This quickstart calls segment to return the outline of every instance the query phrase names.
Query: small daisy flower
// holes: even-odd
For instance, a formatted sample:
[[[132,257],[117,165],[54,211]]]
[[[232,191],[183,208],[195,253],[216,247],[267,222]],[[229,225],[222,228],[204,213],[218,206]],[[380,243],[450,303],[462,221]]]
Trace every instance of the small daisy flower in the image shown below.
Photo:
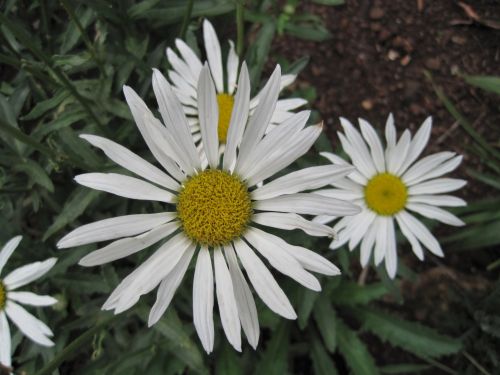
[[[417,161],[428,142],[431,133],[432,121],[430,117],[426,119],[412,139],[410,131],[405,129],[400,139],[396,142],[396,133],[392,113],[388,118],[385,129],[386,149],[384,150],[380,139],[372,126],[364,120],[359,120],[361,135],[348,120],[341,118],[341,124],[345,133],[338,133],[343,148],[357,169],[346,177],[331,184],[336,188],[323,190],[317,193],[330,197],[348,200],[362,207],[362,212],[357,215],[341,218],[333,227],[339,238],[331,243],[331,249],[336,249],[347,243],[351,251],[360,243],[360,255],[362,267],[366,267],[373,251],[375,264],[379,265],[385,258],[385,266],[389,276],[394,279],[397,269],[395,221],[410,243],[413,251],[421,261],[424,257],[423,246],[437,256],[444,256],[439,242],[413,213],[454,226],[465,225],[460,219],[439,207],[453,207],[466,205],[465,201],[457,197],[443,194],[457,190],[465,185],[466,181],[460,179],[442,178],[441,176],[456,169],[462,161],[462,157],[452,152],[441,152],[424,157]],[[335,165],[347,165],[346,161],[332,153],[321,153]],[[315,221],[325,224],[338,218],[332,215],[316,217]]]
[[[300,229],[313,236],[333,236],[330,227],[310,221],[300,215],[320,215],[333,212],[338,216],[356,214],[360,209],[350,203],[304,191],[318,188],[350,173],[351,167],[330,165],[308,168],[279,177],[258,188],[256,184],[273,176],[309,150],[321,132],[321,126],[304,127],[309,115],[307,111],[297,114],[265,135],[277,101],[281,79],[279,65],[268,81],[254,114],[249,121],[250,85],[247,67],[243,63],[241,71],[224,154],[221,162],[218,151],[219,143],[217,130],[218,112],[216,93],[208,66],[202,68],[198,88],[201,133],[208,167],[203,166],[180,103],[166,79],[155,69],[153,76],[153,87],[164,123],[156,119],[146,105],[130,87],[124,87],[125,96],[141,134],[164,171],[144,160],[124,147],[104,138],[92,135],[81,135],[85,139],[102,150],[115,162],[143,179],[112,173],[90,173],[77,176],[76,181],[82,185],[132,199],[159,201],[165,204],[165,212],[130,215],[106,219],[77,228],[60,240],[58,247],[64,248],[117,239],[108,245],[89,254],[79,262],[84,266],[95,266],[125,257],[165,240],[151,256],[120,283],[102,307],[119,313],[132,307],[140,297],[158,286],[157,299],[149,315],[150,327],[159,320],[169,305],[192,259],[196,257],[193,287],[193,315],[195,328],[206,352],[213,351],[214,337],[213,307],[214,303],[214,283],[222,326],[228,340],[236,350],[241,351],[241,327],[253,349],[258,345],[259,327],[256,306],[247,279],[251,282],[257,294],[272,311],[288,319],[296,319],[296,312],[261,258],[267,260],[271,266],[310,289],[317,291],[321,289],[319,282],[309,271],[330,275],[339,275],[338,268],[321,256],[300,246],[294,246],[261,228]]]
[[[11,337],[9,325],[7,319],[8,318],[20,329],[23,334],[36,343],[45,346],[52,346],[55,344],[49,339],[54,335],[49,327],[44,323],[36,318],[18,304],[22,304],[32,306],[48,306],[58,303],[56,299],[50,296],[44,296],[25,291],[17,291],[17,289],[38,279],[50,271],[56,262],[56,258],[50,258],[42,262],[36,262],[23,266],[12,271],[4,277],[2,275],[3,268],[10,257],[19,244],[22,238],[21,236],[16,236],[7,242],[0,252],[0,363],[5,366],[11,367]]]
[[[234,43],[229,39],[229,50],[225,67],[223,63],[220,43],[213,26],[207,19],[203,21],[203,36],[205,49],[210,71],[214,81],[216,90],[216,100],[219,114],[217,126],[218,138],[222,150],[227,140],[228,132],[232,111],[235,101],[236,82],[239,68],[239,58],[235,51]],[[200,131],[197,91],[198,80],[203,66],[201,61],[190,47],[182,39],[174,41],[179,52],[179,56],[170,48],[166,49],[167,58],[172,68],[168,73],[168,77],[173,84],[173,88],[182,104],[183,109],[188,118],[196,143],[200,141],[202,137]],[[306,100],[300,98],[278,99],[270,121],[270,128],[288,119],[293,115],[292,111],[306,104]],[[280,91],[295,81],[296,75],[289,74],[281,76]],[[250,115],[252,115],[263,95],[263,90],[250,100]]]

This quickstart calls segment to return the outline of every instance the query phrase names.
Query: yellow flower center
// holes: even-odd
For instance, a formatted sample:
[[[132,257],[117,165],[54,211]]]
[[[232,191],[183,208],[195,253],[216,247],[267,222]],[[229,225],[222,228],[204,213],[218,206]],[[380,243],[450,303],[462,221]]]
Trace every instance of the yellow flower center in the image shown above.
[[[7,292],[5,287],[1,280],[0,281],[0,310],[1,312],[4,308],[6,304],[7,296]]]
[[[244,232],[250,220],[253,211],[250,196],[246,185],[237,177],[221,170],[208,169],[189,179],[185,182],[178,196],[177,209],[178,217],[182,224],[182,228],[187,236],[198,243],[212,247],[225,244],[238,237]]]
[[[404,208],[407,200],[407,188],[399,177],[393,175],[388,173],[380,173],[369,180],[369,181],[364,190],[366,204],[371,210],[382,216],[390,216],[395,214]]]
[[[234,102],[234,96],[224,93],[217,95],[217,100],[219,113],[218,126],[218,136],[219,142],[226,142],[228,130],[232,113]]]

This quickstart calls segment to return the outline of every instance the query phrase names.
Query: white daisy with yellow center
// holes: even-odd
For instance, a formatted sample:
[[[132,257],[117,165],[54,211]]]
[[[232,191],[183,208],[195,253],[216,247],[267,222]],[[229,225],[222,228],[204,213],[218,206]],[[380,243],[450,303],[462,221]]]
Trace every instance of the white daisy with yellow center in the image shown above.
[[[212,24],[207,20],[203,21],[203,36],[206,55],[210,71],[215,84],[217,102],[219,114],[218,125],[218,136],[221,152],[226,144],[231,115],[235,99],[236,83],[239,66],[239,58],[235,51],[233,42],[229,39],[229,49],[224,73],[224,66],[220,43]],[[181,39],[177,39],[175,43],[179,54],[175,53],[171,48],[167,48],[166,54],[171,67],[168,76],[173,85],[174,90],[182,104],[183,109],[188,118],[196,143],[201,140],[200,125],[198,118],[198,98],[197,87],[200,74],[203,65],[201,61],[193,50]],[[283,122],[293,116],[293,110],[305,105],[307,101],[301,98],[278,99],[270,120],[270,128]],[[294,82],[296,75],[289,74],[281,76],[280,91]],[[263,95],[263,90],[250,100],[250,115],[252,115]]]
[[[155,324],[165,312],[188,267],[192,257],[197,254],[193,288],[193,315],[195,327],[205,350],[211,353],[214,341],[213,307],[214,301],[214,282],[222,325],[228,340],[235,349],[241,350],[241,326],[251,346],[256,348],[259,337],[259,326],[255,303],[246,279],[250,280],[257,294],[271,310],[288,319],[296,319],[296,314],[288,299],[257,253],[279,271],[291,277],[304,286],[317,291],[321,289],[319,282],[309,271],[330,275],[339,275],[339,270],[328,260],[305,248],[292,245],[258,227],[273,227],[287,230],[300,229],[313,236],[333,236],[331,227],[309,221],[299,214],[320,215],[334,212],[337,217],[359,213],[359,208],[350,203],[312,193],[302,193],[328,184],[352,172],[352,167],[328,165],[308,168],[288,174],[271,181],[266,181],[308,151],[320,134],[321,126],[305,126],[310,113],[306,111],[294,115],[280,126],[265,134],[278,98],[280,83],[280,70],[278,66],[266,85],[254,114],[249,121],[250,87],[247,67],[243,62],[231,117],[223,159],[219,157],[218,114],[217,96],[208,66],[202,69],[198,86],[199,116],[205,155],[199,156],[181,105],[167,80],[156,70],[153,75],[153,87],[164,123],[156,119],[145,104],[131,88],[124,87],[125,96],[141,134],[164,171],[151,164],[125,148],[107,139],[92,135],[81,135],[85,139],[102,150],[115,162],[143,179],[115,173],[87,173],[74,178],[80,184],[128,198],[164,202],[165,212],[124,216],[106,219],[77,228],[60,240],[57,247],[64,248],[110,240],[117,240],[83,258],[79,264],[86,266],[100,265],[135,253],[161,241],[159,248],[141,265],[122,281],[102,307],[119,313],[133,306],[139,298],[159,285],[156,302],[150,313],[149,325]],[[257,183],[265,180],[265,186],[256,187]],[[246,278],[240,268],[240,262],[246,273]],[[205,168],[202,160],[209,161]]]
[[[12,349],[10,328],[7,319],[8,318],[15,324],[24,335],[36,343],[45,346],[53,346],[54,344],[50,338],[53,334],[50,328],[44,323],[36,318],[18,304],[33,306],[48,306],[58,303],[56,299],[50,296],[37,295],[31,292],[23,291],[18,291],[17,289],[34,281],[45,275],[53,267],[56,262],[56,258],[51,258],[44,261],[32,263],[15,269],[4,277],[2,275],[2,271],[6,263],[19,244],[22,238],[21,236],[16,236],[7,242],[0,252],[0,364],[6,367],[11,367],[11,355]]]
[[[440,244],[423,223],[409,211],[450,225],[459,226],[465,225],[460,219],[439,207],[453,207],[466,205],[465,201],[457,197],[442,194],[458,190],[467,183],[463,180],[440,177],[456,169],[462,161],[462,156],[457,156],[451,152],[442,152],[427,156],[417,161],[428,142],[431,133],[432,123],[430,116],[421,126],[413,139],[409,131],[405,130],[398,142],[393,118],[391,114],[386,123],[385,134],[387,145],[384,152],[382,143],[374,129],[367,121],[359,120],[361,133],[347,120],[341,117],[341,124],[345,133],[338,133],[344,150],[350,158],[357,169],[346,177],[331,184],[335,187],[317,192],[325,196],[349,200],[363,208],[362,212],[357,215],[340,219],[332,228],[338,233],[338,239],[331,244],[331,249],[336,249],[347,243],[351,251],[360,244],[360,257],[363,268],[367,265],[373,251],[375,264],[379,265],[385,258],[385,267],[390,277],[394,278],[397,271],[397,258],[394,220],[403,234],[411,244],[413,251],[421,261],[424,257],[422,245],[438,256],[444,256]],[[347,165],[346,161],[332,153],[321,153],[337,166]],[[334,214],[317,216],[314,221],[325,224],[337,219]]]

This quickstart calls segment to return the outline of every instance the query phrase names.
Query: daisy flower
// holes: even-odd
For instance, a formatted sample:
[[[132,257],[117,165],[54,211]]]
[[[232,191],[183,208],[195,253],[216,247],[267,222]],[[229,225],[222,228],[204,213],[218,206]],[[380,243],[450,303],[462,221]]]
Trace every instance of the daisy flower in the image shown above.
[[[457,190],[465,185],[466,181],[460,179],[442,178],[441,176],[456,169],[462,161],[462,157],[452,152],[441,152],[424,157],[417,161],[428,142],[431,133],[432,123],[431,117],[427,118],[416,133],[413,139],[409,130],[405,130],[397,142],[394,121],[392,114],[388,118],[385,129],[386,146],[384,150],[380,139],[372,126],[364,120],[359,120],[361,133],[347,120],[341,117],[341,124],[345,133],[338,133],[343,149],[347,153],[356,169],[347,177],[332,183],[334,189],[323,190],[319,193],[325,196],[348,200],[362,207],[362,212],[357,215],[341,218],[333,227],[339,238],[331,244],[330,249],[336,249],[347,243],[351,251],[360,243],[360,257],[362,266],[366,267],[373,251],[375,264],[379,265],[385,258],[385,267],[390,277],[394,279],[397,269],[395,221],[410,243],[413,251],[421,261],[424,257],[423,246],[440,258],[444,255],[439,242],[413,213],[454,226],[465,225],[460,219],[439,207],[453,207],[466,205],[465,201],[457,197],[443,194]],[[321,153],[335,165],[341,166],[347,164],[343,159],[331,153]],[[325,224],[338,218],[332,215],[316,217],[315,221]]]
[[[235,51],[234,43],[229,39],[229,50],[226,62],[223,63],[220,42],[212,25],[206,18],[203,23],[203,36],[206,55],[210,71],[215,84],[216,94],[216,100],[219,116],[217,125],[218,139],[222,150],[227,140],[228,132],[232,111],[235,101],[236,83],[239,65],[239,58]],[[200,130],[197,87],[200,74],[203,64],[192,49],[181,39],[176,39],[175,43],[180,55],[175,53],[171,48],[167,48],[166,53],[172,70],[168,71],[168,76],[187,116],[196,144],[202,139]],[[288,119],[293,115],[292,111],[307,103],[304,99],[299,98],[279,99],[270,119],[270,128]],[[288,74],[281,76],[279,91],[294,82],[296,75]],[[263,90],[250,100],[250,115],[252,115],[263,95]]]
[[[310,221],[299,215],[320,215],[333,212],[338,216],[356,214],[360,209],[350,203],[304,191],[324,186],[352,171],[352,167],[328,165],[308,168],[287,174],[268,182],[263,187],[254,187],[257,183],[273,176],[306,152],[320,135],[321,126],[304,127],[309,115],[307,111],[297,114],[265,135],[265,131],[276,106],[281,81],[279,65],[266,85],[254,114],[249,121],[250,85],[247,67],[242,64],[225,150],[221,161],[218,153],[219,143],[217,130],[218,114],[216,91],[207,65],[202,68],[198,85],[200,127],[207,165],[204,169],[180,103],[166,79],[156,69],[153,74],[153,87],[164,124],[155,118],[146,105],[130,87],[124,87],[125,96],[139,130],[151,151],[164,170],[159,169],[122,146],[102,137],[87,134],[81,137],[102,150],[113,161],[142,178],[112,173],[87,173],[74,178],[82,185],[132,199],[159,201],[165,205],[165,212],[130,215],[106,219],[77,228],[60,240],[58,247],[65,248],[96,242],[119,239],[84,257],[79,263],[84,266],[95,266],[125,257],[165,240],[151,256],[124,279],[112,293],[102,308],[119,313],[132,307],[142,295],[151,291],[159,285],[156,302],[150,312],[148,325],[154,325],[166,310],[192,259],[196,258],[193,287],[193,318],[195,327],[204,349],[209,353],[213,350],[214,338],[213,306],[214,302],[214,283],[222,326],[228,340],[236,350],[241,351],[241,327],[252,347],[256,348],[259,337],[259,326],[255,302],[247,280],[252,284],[257,294],[272,311],[288,319],[296,319],[296,314],[286,295],[277,283],[261,257],[277,270],[316,292],[321,289],[319,282],[309,271],[327,275],[339,275],[339,270],[332,263],[314,252],[299,246],[294,246],[261,228],[300,229],[313,236],[333,236],[330,227]]]
[[[11,337],[9,325],[7,319],[8,318],[20,329],[23,334],[36,343],[45,346],[52,346],[55,344],[49,339],[54,335],[49,327],[44,323],[36,318],[18,304],[34,306],[49,306],[54,304],[58,301],[50,296],[44,296],[25,291],[17,291],[17,289],[33,281],[38,279],[50,271],[56,262],[56,258],[50,258],[42,262],[36,262],[23,266],[12,271],[4,277],[2,275],[3,268],[10,257],[19,244],[22,238],[21,236],[16,236],[7,242],[0,252],[0,363],[5,366],[11,367]]]

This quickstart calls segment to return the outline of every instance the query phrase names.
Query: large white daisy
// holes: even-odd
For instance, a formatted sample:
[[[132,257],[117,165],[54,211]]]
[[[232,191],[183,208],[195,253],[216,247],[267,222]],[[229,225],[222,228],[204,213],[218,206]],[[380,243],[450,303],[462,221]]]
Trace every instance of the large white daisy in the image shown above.
[[[223,62],[220,43],[213,26],[207,19],[203,21],[203,33],[204,45],[210,71],[215,84],[216,94],[216,99],[219,115],[217,124],[219,144],[221,145],[221,151],[226,143],[232,110],[235,103],[235,95],[239,64],[239,58],[235,51],[234,43],[229,39],[229,50],[226,62]],[[182,104],[183,109],[188,119],[196,144],[201,140],[200,125],[198,118],[198,100],[197,87],[200,74],[203,64],[194,51],[181,39],[176,39],[175,43],[179,54],[175,53],[171,48],[167,48],[166,52],[171,68],[168,72],[168,76],[173,85],[174,90]],[[293,116],[293,111],[308,102],[301,98],[279,99],[270,119],[270,129],[275,125],[279,124]],[[294,82],[296,75],[288,74],[281,76],[279,91]],[[252,115],[263,95],[263,90],[250,100],[249,110]]]
[[[343,149],[347,153],[356,169],[345,178],[333,182],[334,189],[321,190],[318,193],[328,197],[349,200],[362,207],[362,212],[357,215],[342,218],[332,227],[338,234],[337,240],[332,242],[330,247],[335,250],[347,243],[351,251],[360,243],[360,258],[363,267],[367,266],[374,248],[374,261],[377,266],[385,259],[385,267],[390,277],[394,279],[397,269],[397,258],[394,220],[412,246],[412,250],[419,259],[423,261],[424,255],[422,245],[434,254],[442,258],[443,252],[439,243],[427,228],[411,212],[451,225],[460,226],[465,225],[459,218],[439,207],[451,207],[467,205],[465,201],[457,197],[443,194],[457,190],[465,185],[466,181],[459,179],[441,178],[441,176],[456,169],[462,161],[462,157],[452,152],[441,152],[424,157],[417,161],[428,142],[431,133],[432,121],[430,117],[426,119],[412,139],[410,131],[405,130],[398,142],[392,114],[388,118],[385,129],[386,149],[383,149],[382,143],[373,127],[365,120],[359,119],[361,133],[347,120],[341,117],[341,124],[345,133],[338,133]],[[333,153],[321,153],[335,165],[342,166],[348,163]],[[314,221],[325,224],[337,218],[334,213],[317,217]]]
[[[3,268],[10,257],[19,244],[22,238],[21,236],[16,236],[7,242],[0,252],[0,363],[5,366],[11,367],[11,337],[9,325],[7,319],[8,318],[20,329],[23,334],[36,343],[45,346],[53,346],[54,344],[50,338],[53,334],[50,328],[44,323],[36,318],[18,304],[34,306],[49,306],[54,304],[58,301],[50,296],[38,295],[31,292],[23,291],[17,291],[17,289],[38,279],[50,271],[56,262],[56,258],[50,258],[44,261],[32,263],[21,267],[14,270],[4,277],[1,276]]]
[[[193,309],[194,325],[206,352],[213,351],[214,335],[213,311],[214,297],[214,281],[222,326],[229,341],[235,349],[241,350],[240,325],[252,347],[256,348],[259,337],[259,327],[255,303],[245,276],[240,268],[240,262],[257,294],[271,310],[288,319],[297,318],[294,309],[261,258],[266,259],[274,268],[314,291],[321,290],[319,282],[309,271],[330,275],[340,274],[338,268],[321,256],[300,246],[294,246],[260,228],[264,226],[289,230],[298,228],[313,236],[333,236],[331,227],[309,221],[298,214],[320,215],[334,212],[338,216],[356,214],[360,209],[350,203],[303,191],[318,188],[346,175],[351,171],[352,167],[328,165],[308,168],[288,174],[255,188],[256,183],[268,179],[309,150],[321,132],[321,126],[304,127],[309,115],[307,111],[297,114],[264,136],[278,98],[280,83],[279,65],[265,86],[260,102],[248,123],[250,86],[247,68],[243,63],[239,79],[225,152],[221,162],[218,153],[219,142],[217,132],[218,111],[215,88],[207,65],[202,69],[198,86],[200,123],[207,168],[203,168],[180,103],[166,79],[156,70],[153,75],[153,87],[164,123],[156,119],[146,105],[130,87],[124,87],[125,96],[141,134],[164,171],[146,161],[122,146],[102,137],[87,134],[81,137],[105,152],[110,159],[144,179],[113,173],[90,173],[77,176],[76,181],[83,185],[131,199],[158,201],[165,204],[165,212],[123,216],[103,220],[77,228],[60,240],[58,247],[64,248],[121,238],[83,258],[79,264],[86,266],[100,265],[133,254],[165,239],[160,247],[141,265],[122,281],[102,307],[119,313],[133,306],[141,296],[159,286],[156,301],[149,315],[149,326],[158,321],[167,308],[188,267],[192,257],[196,254],[193,291]]]

